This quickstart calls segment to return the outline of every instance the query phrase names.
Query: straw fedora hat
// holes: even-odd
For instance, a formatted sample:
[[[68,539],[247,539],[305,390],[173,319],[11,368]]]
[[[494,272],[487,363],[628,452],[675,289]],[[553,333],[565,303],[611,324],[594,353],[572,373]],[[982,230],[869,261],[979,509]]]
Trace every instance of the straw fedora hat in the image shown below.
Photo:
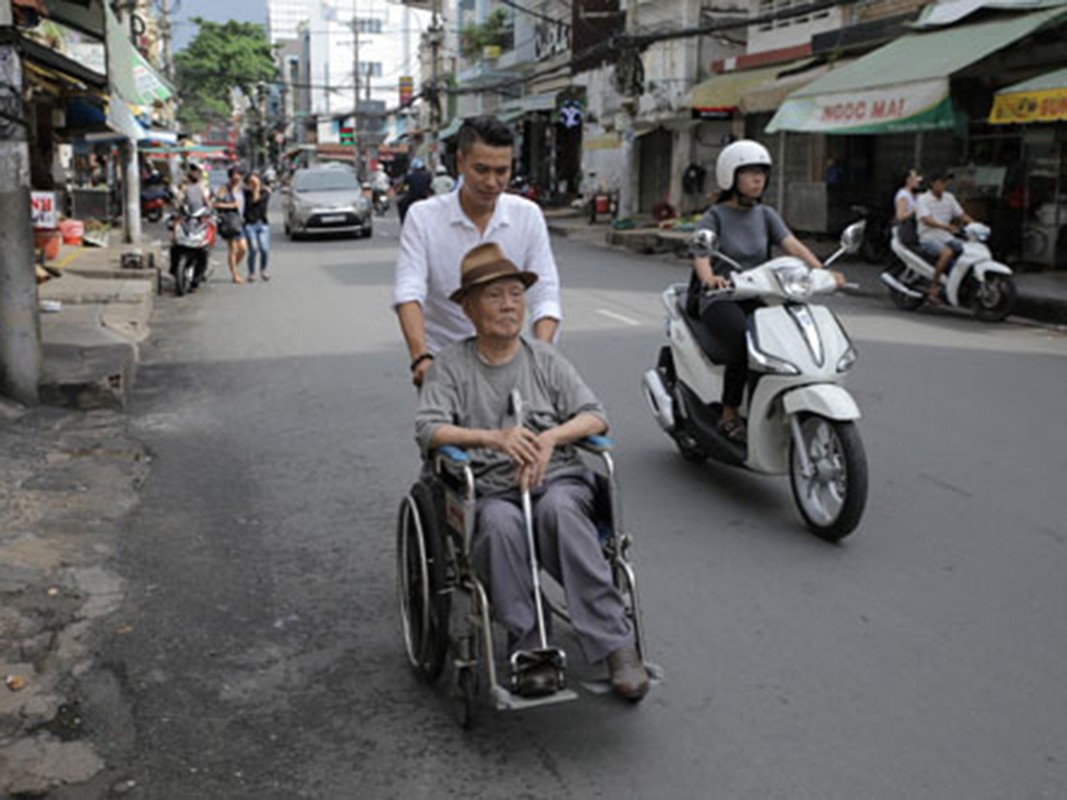
[[[513,262],[506,258],[498,244],[491,242],[487,242],[473,248],[464,255],[461,264],[461,286],[450,295],[450,300],[460,304],[470,289],[504,278],[514,278],[520,280],[527,289],[537,281],[538,276],[532,272],[519,270]]]

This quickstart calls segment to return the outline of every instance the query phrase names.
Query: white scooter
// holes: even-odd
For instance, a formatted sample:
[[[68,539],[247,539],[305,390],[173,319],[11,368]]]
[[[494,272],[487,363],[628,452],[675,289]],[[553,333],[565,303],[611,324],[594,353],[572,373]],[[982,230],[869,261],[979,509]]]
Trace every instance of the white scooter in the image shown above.
[[[840,384],[857,354],[837,317],[826,307],[807,303],[812,294],[833,292],[837,287],[831,270],[811,270],[796,257],[774,258],[759,266],[733,275],[732,288],[705,292],[712,299],[744,300],[758,298],[766,304],[750,315],[747,333],[749,379],[740,413],[747,418],[747,444],[731,441],[718,430],[724,367],[711,356],[718,348],[710,330],[687,312],[688,286],[673,284],[663,294],[669,343],[661,349],[657,366],[643,375],[643,387],[653,415],[687,460],[702,461],[708,457],[760,473],[790,475],[794,499],[810,530],[826,540],[840,541],[857,527],[867,501],[867,459],[855,422],[861,415],[855,400]],[[698,231],[691,241],[691,253],[720,259],[741,268],[717,250],[717,236],[711,231]],[[862,243],[864,222],[850,225],[841,236],[841,246],[826,262],[827,267],[845,253],[855,252]]]
[[[963,252],[941,278],[940,295],[953,307],[971,308],[978,319],[986,321],[1001,321],[1012,311],[1016,297],[1016,289],[1010,268],[994,259],[986,243],[991,232],[987,225],[973,221],[965,226]],[[915,310],[926,301],[928,289],[933,278],[934,264],[920,252],[909,247],[899,238],[899,230],[895,230],[890,245],[899,262],[894,267],[882,273],[880,278],[888,287],[891,301],[902,310]]]

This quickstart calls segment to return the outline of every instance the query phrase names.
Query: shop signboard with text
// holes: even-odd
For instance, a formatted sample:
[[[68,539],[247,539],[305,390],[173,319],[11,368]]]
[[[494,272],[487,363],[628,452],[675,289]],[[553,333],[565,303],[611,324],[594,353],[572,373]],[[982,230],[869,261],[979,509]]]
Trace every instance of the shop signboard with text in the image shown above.
[[[772,133],[778,130],[835,134],[875,134],[952,128],[955,123],[947,79],[935,79],[904,84],[806,96],[791,96],[780,108],[768,126],[767,132]]]
[[[31,212],[33,229],[55,229],[58,225],[58,214],[56,204],[56,193],[51,191],[39,191],[33,190],[31,194]]]

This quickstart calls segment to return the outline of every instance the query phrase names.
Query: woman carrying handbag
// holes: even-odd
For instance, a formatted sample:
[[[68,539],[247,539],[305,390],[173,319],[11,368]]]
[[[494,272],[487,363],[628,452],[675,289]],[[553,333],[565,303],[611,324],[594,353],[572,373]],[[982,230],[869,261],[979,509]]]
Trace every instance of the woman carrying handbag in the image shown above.
[[[245,194],[243,186],[243,170],[238,166],[232,166],[228,171],[228,183],[221,188],[215,200],[214,206],[218,216],[218,234],[227,241],[228,253],[228,264],[233,283],[240,284],[244,282],[237,270],[247,252],[247,245],[244,232],[244,224]]]

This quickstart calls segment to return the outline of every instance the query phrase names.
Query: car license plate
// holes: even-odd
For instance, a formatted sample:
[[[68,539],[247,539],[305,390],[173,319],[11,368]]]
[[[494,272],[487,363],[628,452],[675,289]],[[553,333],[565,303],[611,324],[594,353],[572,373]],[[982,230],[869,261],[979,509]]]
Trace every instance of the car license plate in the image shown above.
[[[337,214],[333,215],[323,215],[320,219],[322,224],[345,223],[346,216],[342,214]]]

